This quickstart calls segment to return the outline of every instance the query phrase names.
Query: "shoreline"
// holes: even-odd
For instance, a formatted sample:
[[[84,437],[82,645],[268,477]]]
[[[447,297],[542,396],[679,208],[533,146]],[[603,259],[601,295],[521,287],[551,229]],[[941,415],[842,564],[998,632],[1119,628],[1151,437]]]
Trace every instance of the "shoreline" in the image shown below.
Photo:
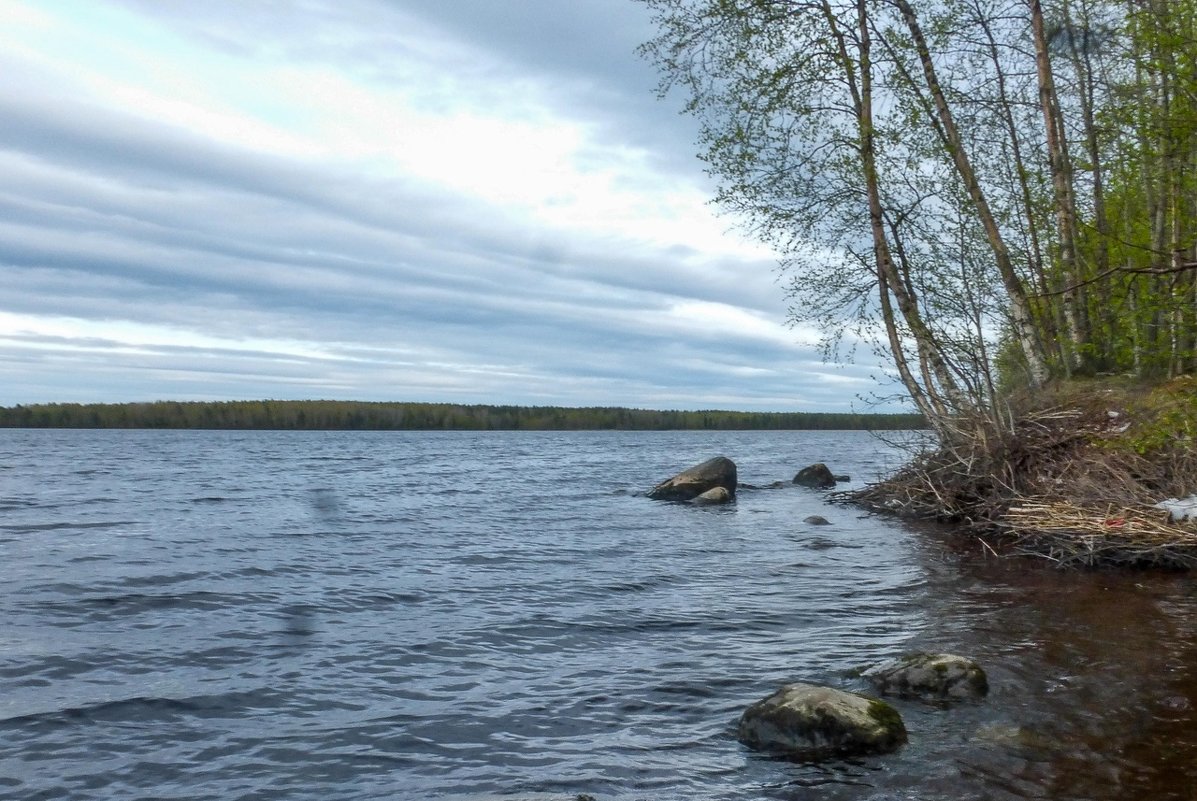
[[[1105,567],[1197,569],[1197,519],[1173,514],[1197,493],[1197,379],[1184,377],[1150,386],[1128,386],[1106,381],[1066,384],[1036,400],[1013,408],[1006,425],[975,425],[969,433],[918,456],[892,476],[836,499],[900,518],[960,525],[993,555],[1024,555],[1047,559],[1062,567]]]

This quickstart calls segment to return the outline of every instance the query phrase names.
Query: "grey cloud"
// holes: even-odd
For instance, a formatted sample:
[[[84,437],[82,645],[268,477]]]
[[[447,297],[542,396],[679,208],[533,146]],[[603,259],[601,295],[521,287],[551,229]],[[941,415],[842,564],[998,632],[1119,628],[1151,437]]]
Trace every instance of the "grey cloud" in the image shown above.
[[[79,110],[49,109],[0,97],[0,112],[16,122],[0,132],[0,143],[23,148],[31,161],[8,166],[20,181],[20,195],[0,194],[10,229],[17,222],[31,226],[28,237],[7,236],[0,255],[11,264],[66,268],[85,263],[89,272],[135,275],[189,289],[250,290],[259,267],[286,267],[299,277],[302,269],[329,271],[329,276],[372,275],[390,280],[491,291],[499,287],[585,303],[577,283],[601,284],[606,295],[615,290],[757,305],[759,298],[744,294],[743,264],[692,269],[671,254],[614,254],[530,235],[465,204],[452,209],[446,201],[404,189],[352,182],[348,176],[272,162],[198,141],[166,126],[136,125],[116,114],[92,112],[87,132],[73,130],[66,120],[79,117]],[[36,228],[74,232],[75,244],[52,235],[38,236]],[[315,284],[310,273],[293,283],[309,294]],[[113,255],[125,241],[136,246],[123,260]],[[498,229],[480,227],[479,221],[501,224]],[[320,287],[321,304],[334,300]],[[139,182],[149,175],[157,179],[147,187]],[[760,273],[772,267],[753,265]]]
[[[492,49],[529,71],[558,76],[575,102],[592,110],[594,119],[607,121],[608,134],[651,151],[655,165],[693,177],[699,166],[694,154],[698,125],[680,114],[681,102],[677,97],[663,102],[657,99],[658,74],[636,53],[638,47],[656,34],[648,8],[630,0],[525,0],[446,2],[439,0],[393,0],[392,4],[482,47]]]
[[[594,370],[575,364],[573,372],[555,372],[556,364],[533,370],[516,365],[459,365],[451,370],[414,367],[407,363],[320,360],[318,365],[301,358],[280,359],[269,354],[238,354],[236,360],[221,351],[105,348],[103,362],[97,362],[97,350],[55,350],[52,355],[30,359],[22,349],[0,339],[0,380],[19,379],[44,393],[43,400],[93,402],[101,390],[107,398],[144,400],[163,398],[206,399],[246,399],[270,396],[304,398],[352,397],[365,400],[406,400],[578,405],[614,405],[677,408],[728,407],[769,410],[782,408],[843,409],[846,403],[842,390],[826,393],[817,382],[796,382],[794,374],[781,371],[775,379],[748,384],[725,375],[717,363],[705,369],[694,363],[679,370]],[[82,372],[88,375],[86,387],[66,376]],[[275,392],[262,394],[264,382]],[[131,386],[139,392],[131,398],[127,395]],[[513,390],[512,377],[518,380],[519,390]],[[624,357],[635,363],[634,353]]]
[[[542,82],[563,108],[571,108],[602,127],[608,137],[647,150],[655,167],[694,178],[699,167],[694,151],[698,124],[680,113],[681,99],[657,100],[658,74],[635,50],[655,34],[648,8],[631,0],[336,0],[305,3],[301,10],[286,4],[246,4],[237,0],[210,0],[204,3],[163,3],[156,0],[123,0],[130,8],[158,17],[186,33],[247,57],[267,58],[278,52],[305,60],[318,60],[349,68],[379,83],[401,83],[409,79],[398,56],[411,50],[410,38],[425,39],[427,49],[463,42],[492,57],[486,64],[454,64],[455,70],[474,70],[478,83],[502,69],[509,80],[525,78]]]
[[[69,340],[0,330],[0,403],[105,399],[301,397],[699,407],[844,409],[845,383],[812,380],[813,351],[747,333],[666,321],[671,305],[714,301],[780,318],[782,299],[770,263],[712,259],[683,244],[632,251],[595,237],[564,237],[462,198],[400,180],[380,180],[325,164],[302,163],[218,144],[186,130],[88,104],[33,82],[0,85],[0,278],[6,286],[0,311],[69,316],[89,321],[129,320],[226,338],[286,339],[320,343],[319,352],[304,356],[244,348],[133,346],[92,336]],[[610,12],[610,2],[315,4],[311,32],[289,40],[271,5],[129,3],[228,48],[251,47],[258,30],[324,57],[372,59],[378,80],[400,80],[385,71],[385,51],[351,56],[342,42],[320,40],[318,21],[369,30],[350,16],[364,9],[420,17],[446,34],[468,37],[544,82],[556,76],[576,94],[571,101],[670,160],[686,130],[632,119],[661,112],[644,84],[652,77],[623,53],[641,35],[642,17]],[[503,27],[491,18],[502,5],[512,17]],[[849,369],[863,380],[868,369]]]

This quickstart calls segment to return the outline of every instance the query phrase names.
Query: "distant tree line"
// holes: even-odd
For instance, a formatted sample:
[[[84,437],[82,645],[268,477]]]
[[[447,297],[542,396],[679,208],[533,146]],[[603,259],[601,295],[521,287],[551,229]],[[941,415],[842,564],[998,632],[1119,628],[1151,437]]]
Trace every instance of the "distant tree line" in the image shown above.
[[[924,418],[915,414],[808,413],[804,412],[775,413],[710,410],[695,411],[649,410],[608,407],[577,408],[335,401],[266,401],[184,402],[165,401],[115,404],[43,404],[0,407],[0,428],[144,428],[211,429],[349,430],[846,430],[901,430],[926,428]]]

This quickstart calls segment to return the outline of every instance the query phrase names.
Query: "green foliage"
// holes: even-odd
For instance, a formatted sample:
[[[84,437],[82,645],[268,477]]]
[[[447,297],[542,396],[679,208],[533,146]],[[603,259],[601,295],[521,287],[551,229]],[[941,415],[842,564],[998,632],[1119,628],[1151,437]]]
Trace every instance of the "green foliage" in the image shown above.
[[[712,410],[690,411],[665,411],[604,407],[577,408],[334,401],[287,401],[265,400],[224,402],[168,402],[113,404],[43,404],[0,408],[0,428],[158,428],[215,429],[338,430],[845,430],[903,430],[925,428],[925,422],[918,414],[768,413]]]
[[[1129,427],[1121,436],[1108,442],[1107,446],[1117,450],[1127,450],[1144,457],[1167,457],[1181,451],[1192,452],[1197,445],[1197,378],[1185,377],[1154,386],[1150,391],[1128,399],[1124,405]]]
[[[935,420],[947,415],[996,412],[1003,393],[1057,379],[1120,373],[1157,381],[1197,371],[1197,0],[1054,0],[990,3],[975,0],[776,2],[772,0],[642,0],[653,11],[659,34],[642,49],[662,69],[663,89],[680,89],[701,125],[700,154],[719,183],[717,202],[778,251],[790,276],[791,318],[824,334],[828,354],[863,343],[890,359],[913,400]]]

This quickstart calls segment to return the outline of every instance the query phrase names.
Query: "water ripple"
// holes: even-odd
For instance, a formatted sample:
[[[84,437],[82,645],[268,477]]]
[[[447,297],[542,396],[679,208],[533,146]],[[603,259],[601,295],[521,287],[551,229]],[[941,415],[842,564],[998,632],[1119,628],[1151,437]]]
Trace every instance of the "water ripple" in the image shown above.
[[[857,476],[874,475],[898,459],[865,434],[829,432],[489,433],[10,431],[2,443],[19,469],[6,469],[0,540],[0,794],[7,799],[485,799],[514,794],[594,795],[602,801],[642,799],[1163,798],[1196,784],[1197,596],[1183,580],[1073,576],[965,558],[958,544],[825,504],[818,492],[744,492],[734,506],[712,509],[649,502],[642,491],[679,468],[723,452],[737,459],[744,480],[763,487],[816,460]],[[814,765],[763,758],[734,741],[739,711],[783,682],[804,680],[863,690],[854,670],[911,648],[967,651],[990,666],[990,700],[948,712],[903,703],[912,743],[894,756]],[[813,513],[833,521],[816,533],[799,521]]]

